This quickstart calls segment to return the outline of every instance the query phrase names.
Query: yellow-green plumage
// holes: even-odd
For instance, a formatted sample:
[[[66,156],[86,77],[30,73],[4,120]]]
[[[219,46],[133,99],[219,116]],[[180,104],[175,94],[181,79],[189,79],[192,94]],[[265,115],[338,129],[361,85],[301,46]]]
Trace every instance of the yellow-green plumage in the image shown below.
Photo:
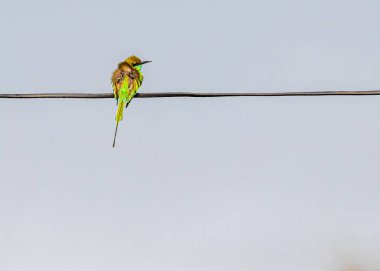
[[[113,146],[115,145],[115,141],[119,122],[123,119],[123,115],[124,107],[127,107],[137,92],[143,81],[143,76],[141,72],[141,66],[148,61],[142,62],[137,56],[131,56],[119,64],[117,69],[113,72],[111,80],[115,99],[118,105],[115,119],[116,121],[116,126],[114,139]]]

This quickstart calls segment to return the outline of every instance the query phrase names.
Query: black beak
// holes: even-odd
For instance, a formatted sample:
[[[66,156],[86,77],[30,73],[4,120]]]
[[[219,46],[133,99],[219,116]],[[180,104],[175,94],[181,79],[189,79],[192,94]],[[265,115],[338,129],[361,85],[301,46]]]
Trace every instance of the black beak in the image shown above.
[[[143,65],[144,64],[152,62],[153,61],[142,61],[141,63],[133,65],[136,66]]]

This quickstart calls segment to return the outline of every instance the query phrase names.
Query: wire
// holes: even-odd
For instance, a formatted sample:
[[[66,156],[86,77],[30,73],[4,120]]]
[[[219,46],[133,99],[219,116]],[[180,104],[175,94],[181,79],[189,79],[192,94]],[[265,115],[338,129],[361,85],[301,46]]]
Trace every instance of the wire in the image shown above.
[[[262,97],[285,96],[353,96],[376,95],[380,95],[380,90],[370,90],[368,91],[325,91],[303,92],[247,92],[225,93],[205,93],[183,92],[161,92],[141,93],[137,93],[135,97],[138,98],[154,98],[177,97],[247,97]],[[20,94],[0,94],[0,98],[26,99],[43,98],[65,98],[88,99],[93,99],[114,98],[113,93],[42,93]]]

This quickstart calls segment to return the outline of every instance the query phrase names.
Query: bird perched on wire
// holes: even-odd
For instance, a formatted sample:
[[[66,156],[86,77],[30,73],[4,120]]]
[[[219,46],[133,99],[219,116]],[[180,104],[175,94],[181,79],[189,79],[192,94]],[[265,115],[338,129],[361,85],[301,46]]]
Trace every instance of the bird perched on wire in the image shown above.
[[[123,115],[124,107],[126,108],[137,92],[141,85],[143,81],[143,76],[141,70],[142,65],[152,61],[141,61],[139,57],[134,56],[130,56],[122,62],[118,64],[118,68],[113,72],[111,80],[115,99],[117,104],[116,121],[116,125],[114,137],[113,146],[114,148],[115,144],[116,136],[119,122],[123,119]]]

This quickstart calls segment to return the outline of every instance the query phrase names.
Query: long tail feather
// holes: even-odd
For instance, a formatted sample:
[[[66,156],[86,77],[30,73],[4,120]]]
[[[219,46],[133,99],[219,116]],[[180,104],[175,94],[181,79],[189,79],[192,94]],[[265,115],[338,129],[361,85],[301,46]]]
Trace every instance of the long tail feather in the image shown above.
[[[116,115],[116,121],[118,122],[122,120],[123,119],[123,115],[125,102],[121,101],[119,101],[119,102]]]
[[[115,143],[117,132],[119,121],[116,122],[116,127],[114,137],[113,143],[113,147],[115,147]]]
[[[120,101],[118,105],[116,116],[116,125],[115,132],[114,136],[113,147],[115,147],[115,144],[117,132],[119,122],[123,119],[124,104],[126,109],[127,108],[129,104],[129,102],[126,103],[122,101]]]
[[[114,136],[113,147],[115,146],[115,142],[116,138],[118,125],[119,123],[123,118],[124,104],[126,104],[122,101],[119,101],[119,102],[118,106],[115,121],[116,119],[116,127]]]

